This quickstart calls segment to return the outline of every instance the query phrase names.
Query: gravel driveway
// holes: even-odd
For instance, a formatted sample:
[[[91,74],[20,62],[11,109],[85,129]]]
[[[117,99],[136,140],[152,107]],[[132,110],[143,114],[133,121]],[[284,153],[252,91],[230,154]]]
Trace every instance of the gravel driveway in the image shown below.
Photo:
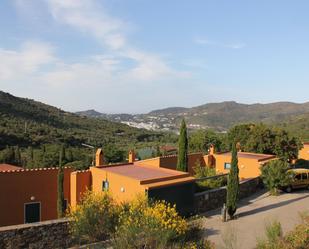
[[[264,238],[265,225],[271,221],[276,220],[280,222],[284,233],[293,229],[295,225],[299,224],[301,220],[299,214],[300,212],[309,211],[309,190],[301,190],[290,194],[284,193],[279,196],[269,196],[269,194],[264,192],[260,192],[249,198],[240,201],[236,216],[237,214],[237,219],[224,223],[221,221],[220,210],[216,210],[205,213],[206,218],[204,226],[205,230],[205,235],[210,241],[214,242],[217,249],[225,248],[223,240],[227,238],[230,241],[234,241],[233,249],[254,249],[257,242],[257,238]]]

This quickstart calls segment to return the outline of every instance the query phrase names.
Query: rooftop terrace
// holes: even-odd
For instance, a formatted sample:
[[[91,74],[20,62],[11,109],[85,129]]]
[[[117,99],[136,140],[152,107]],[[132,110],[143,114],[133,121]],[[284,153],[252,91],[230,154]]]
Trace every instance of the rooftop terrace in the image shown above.
[[[150,166],[144,165],[140,165],[126,164],[128,165],[108,166],[104,166],[100,168],[104,170],[107,172],[109,172],[121,175],[135,179],[140,181],[144,181],[157,179],[166,180],[173,178],[180,178],[188,176],[188,173],[162,168],[157,168]]]

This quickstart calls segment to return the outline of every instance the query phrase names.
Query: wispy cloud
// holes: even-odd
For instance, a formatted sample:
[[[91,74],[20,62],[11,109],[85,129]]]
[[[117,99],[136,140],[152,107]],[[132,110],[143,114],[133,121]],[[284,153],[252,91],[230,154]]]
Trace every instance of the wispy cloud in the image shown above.
[[[163,86],[167,88],[173,88],[175,84],[191,77],[190,72],[175,69],[166,56],[152,51],[147,51],[133,46],[129,39],[127,33],[130,28],[130,24],[121,19],[109,14],[100,1],[88,0],[45,0],[44,3],[30,0],[26,3],[31,4],[31,8],[18,0],[15,5],[19,13],[36,10],[44,14],[44,21],[70,29],[86,35],[96,41],[102,48],[102,52],[81,56],[69,61],[59,53],[60,49],[56,45],[49,42],[39,41],[24,41],[19,47],[12,49],[0,48],[0,85],[1,89],[26,96],[30,96],[49,103],[72,109],[72,104],[68,99],[72,100],[76,99],[75,108],[93,108],[104,94],[103,102],[106,107],[112,110],[121,104],[125,111],[126,101],[133,101],[131,97],[136,94],[137,90],[143,88],[143,95],[135,100],[135,109],[141,109],[140,99],[146,102],[154,95],[153,91],[146,93],[149,87]],[[170,96],[168,92],[159,94],[156,98],[163,98],[164,94]],[[33,18],[27,13],[25,18]]]
[[[242,42],[232,43],[228,43],[220,42],[203,38],[196,38],[192,41],[194,41],[194,43],[201,45],[205,45],[216,46],[225,48],[236,49],[240,49],[245,47],[246,45],[246,43]]]
[[[18,50],[0,49],[0,79],[5,80],[9,80],[17,78],[21,78],[26,75],[37,73],[42,66],[55,62],[56,60],[53,53],[55,49],[49,44],[36,41],[28,41],[24,42]]]
[[[125,28],[125,23],[119,19],[115,18],[111,16],[99,5],[95,1],[89,0],[90,1],[74,0],[46,0],[50,11],[54,19],[59,22],[70,26],[77,29],[79,31],[87,33],[97,38],[98,40],[112,49],[118,49],[123,48],[126,44],[126,40],[124,36],[123,31]]]
[[[71,26],[81,32],[85,32],[91,35],[115,56],[120,60],[123,59],[128,59],[132,60],[136,63],[135,67],[129,69],[126,73],[127,77],[132,77],[138,80],[142,80],[146,81],[168,76],[183,76],[184,73],[173,69],[163,58],[158,55],[132,47],[126,37],[126,30],[128,25],[122,20],[112,16],[105,10],[103,6],[94,1],[70,0],[46,0],[53,18],[58,22]]]

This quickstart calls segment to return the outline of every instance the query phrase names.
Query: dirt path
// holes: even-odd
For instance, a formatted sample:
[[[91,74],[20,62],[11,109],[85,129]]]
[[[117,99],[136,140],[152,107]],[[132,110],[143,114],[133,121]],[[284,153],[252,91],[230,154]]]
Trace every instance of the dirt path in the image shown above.
[[[216,247],[220,249],[224,247],[223,239],[230,237],[229,241],[234,241],[237,246],[232,249],[248,249],[255,248],[257,242],[257,238],[264,238],[265,225],[271,221],[276,220],[280,222],[284,233],[293,229],[301,220],[299,214],[300,212],[309,211],[309,190],[303,190],[287,194],[283,194],[276,197],[270,196],[266,193],[261,192],[249,198],[245,199],[240,202],[240,206],[237,211],[237,219],[225,223],[221,222],[220,210],[215,210],[204,214],[207,218],[204,225],[205,229],[205,236],[211,241],[215,243]]]

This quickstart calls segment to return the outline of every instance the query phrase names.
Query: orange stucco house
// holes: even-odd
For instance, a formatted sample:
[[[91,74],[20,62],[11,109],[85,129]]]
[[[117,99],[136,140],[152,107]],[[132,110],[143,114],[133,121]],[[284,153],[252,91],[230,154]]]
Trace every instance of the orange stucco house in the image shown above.
[[[176,205],[179,212],[184,214],[191,213],[194,208],[194,195],[195,179],[191,176],[195,174],[194,169],[197,165],[215,167],[218,174],[223,173],[228,173],[231,157],[231,153],[215,153],[213,146],[207,156],[200,153],[188,154],[188,172],[182,172],[176,171],[177,155],[163,156],[135,162],[135,154],[132,150],[128,156],[128,164],[105,165],[103,152],[101,149],[97,150],[95,164],[87,170],[75,171],[70,167],[64,169],[64,194],[66,204],[74,208],[81,200],[84,193],[88,189],[98,192],[109,191],[119,203],[129,201],[138,194],[146,195],[150,198],[165,200]],[[10,225],[49,220],[57,218],[57,180],[58,168],[24,169],[10,165],[0,165],[0,226]],[[275,159],[275,155],[270,155],[238,152],[239,174],[241,180],[260,176],[260,167],[267,162]]]
[[[103,150],[98,150],[96,156],[96,166],[90,167],[90,170],[74,172],[71,175],[71,204],[73,207],[80,202],[83,192],[88,188],[96,192],[109,191],[119,203],[129,201],[136,197],[139,194],[146,194],[148,197],[165,200],[176,205],[181,213],[185,213],[193,211],[194,178],[188,173],[155,166],[147,164],[147,161],[135,161],[135,155],[133,151],[129,151],[128,163],[123,164],[107,165],[104,164]],[[183,194],[185,194],[186,198],[183,198]],[[77,186],[81,189],[76,189]]]
[[[192,177],[195,173],[195,167],[198,165],[202,166],[206,166],[215,168],[218,174],[223,174],[228,173],[231,161],[231,152],[220,153],[216,153],[214,147],[212,146],[209,151],[209,155],[204,155],[201,153],[196,153],[188,154],[188,172]],[[252,153],[242,152],[238,152],[238,156],[239,176],[240,180],[258,177],[260,174],[260,167],[264,165],[268,161],[276,159],[275,155]],[[143,164],[150,165],[157,168],[166,168],[175,170],[177,165],[177,155],[172,155],[168,156],[163,156],[135,162],[136,165],[141,165]]]
[[[301,159],[309,160],[309,142],[304,142],[303,145],[303,147],[299,152],[298,158]]]
[[[13,166],[9,168],[5,167],[6,168],[0,166],[0,187],[0,226],[10,225],[55,219],[57,216],[57,180],[58,168],[23,169]],[[64,197],[67,204],[70,204],[70,175],[73,170],[69,168],[64,168]]]
[[[274,155],[262,154],[242,152],[238,152],[238,158],[239,176],[240,180],[243,180],[260,176],[261,172],[260,168],[266,163],[270,161],[271,160],[275,160],[276,156]],[[228,173],[231,165],[231,152],[227,152],[225,153],[221,153],[209,155],[209,157],[213,157],[213,159],[211,159],[215,161],[215,166],[217,173]]]
[[[106,191],[110,191],[117,201],[121,202],[130,200],[138,194],[146,194],[149,198],[162,199],[177,205],[179,212],[184,214],[193,211],[194,199],[194,178],[187,173],[163,168],[157,168],[144,164],[135,165],[135,155],[133,151],[129,153],[129,162],[125,164],[111,165],[104,164],[103,150],[98,150],[96,156],[96,166],[90,167],[90,170],[75,171],[71,168],[64,168],[64,194],[66,205],[70,205],[74,208],[81,200],[84,192],[88,189],[99,192]],[[57,182],[58,168],[23,169],[12,165],[1,165],[0,170],[0,226],[11,225],[57,219]]]

